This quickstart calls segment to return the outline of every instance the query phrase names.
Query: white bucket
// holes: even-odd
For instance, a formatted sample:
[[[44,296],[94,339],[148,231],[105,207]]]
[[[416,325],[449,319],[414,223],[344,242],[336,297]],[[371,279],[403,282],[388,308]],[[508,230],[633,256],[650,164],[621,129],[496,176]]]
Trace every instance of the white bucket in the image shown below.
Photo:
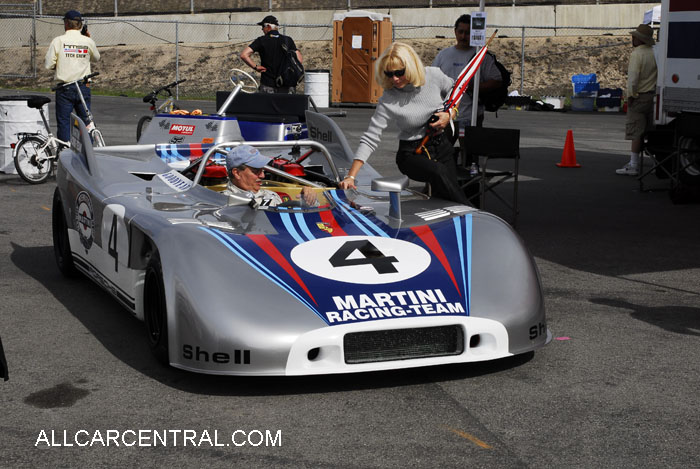
[[[306,71],[304,80],[305,84],[305,94],[311,96],[317,107],[322,108],[329,108],[329,71],[325,70],[314,70],[312,71]]]
[[[45,134],[46,133],[39,110],[27,107],[27,101],[24,97],[12,96],[0,96],[0,172],[11,174],[16,174],[12,155],[13,151],[10,145],[18,141],[17,133],[24,132],[36,132],[40,130]],[[44,112],[48,121],[48,105],[44,105]]]

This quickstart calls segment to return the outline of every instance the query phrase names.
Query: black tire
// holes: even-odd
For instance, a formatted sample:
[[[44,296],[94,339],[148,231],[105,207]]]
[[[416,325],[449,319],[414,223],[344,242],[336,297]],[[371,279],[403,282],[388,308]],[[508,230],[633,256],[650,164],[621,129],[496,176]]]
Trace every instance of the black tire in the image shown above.
[[[41,137],[32,135],[25,137],[17,144],[14,154],[14,164],[18,174],[22,179],[30,184],[37,184],[44,183],[50,175],[53,163],[53,159],[47,159],[48,156],[44,149],[43,156],[39,153],[38,149],[45,145],[46,139]]]
[[[152,353],[161,364],[169,365],[167,310],[161,263],[158,253],[156,251],[148,263],[145,274],[144,295],[144,321],[146,329],[147,339]]]
[[[141,137],[141,136],[148,126],[152,120],[152,116],[145,116],[141,117],[137,125],[137,133],[136,131],[137,142],[137,144]]]
[[[70,247],[68,233],[68,227],[59,190],[57,187],[54,192],[52,211],[52,228],[54,252],[56,263],[60,272],[67,277],[72,278],[77,276],[78,272],[75,267]]]
[[[700,186],[700,141],[697,140],[690,137],[681,136],[679,142],[679,163],[681,168],[685,168],[680,172],[680,178],[683,184],[690,186]]]

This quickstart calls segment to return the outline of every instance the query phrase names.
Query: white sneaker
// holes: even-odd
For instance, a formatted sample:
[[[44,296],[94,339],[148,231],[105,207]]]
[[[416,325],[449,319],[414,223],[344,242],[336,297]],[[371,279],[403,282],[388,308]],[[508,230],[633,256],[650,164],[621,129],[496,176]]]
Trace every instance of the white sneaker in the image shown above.
[[[634,166],[629,163],[627,163],[624,167],[616,170],[616,174],[623,175],[633,176],[637,176],[639,173],[638,167]]]

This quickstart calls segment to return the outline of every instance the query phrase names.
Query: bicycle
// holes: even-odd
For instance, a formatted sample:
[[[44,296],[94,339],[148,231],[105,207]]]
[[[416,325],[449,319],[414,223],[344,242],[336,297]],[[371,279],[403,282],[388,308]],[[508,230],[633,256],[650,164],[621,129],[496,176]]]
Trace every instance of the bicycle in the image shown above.
[[[183,79],[171,83],[151,92],[143,97],[143,103],[150,103],[151,115],[142,116],[138,121],[136,133],[136,140],[139,141],[141,136],[155,115],[163,113],[167,114],[179,109],[179,107],[175,104],[173,94],[171,89],[183,82],[187,79]],[[164,102],[158,106],[156,106],[158,98],[162,94],[167,97]]]
[[[37,132],[28,132],[18,133],[18,143],[12,143],[14,164],[18,174],[23,180],[31,184],[44,183],[53,171],[55,161],[60,151],[70,146],[69,142],[62,141],[52,134],[43,109],[44,105],[51,102],[50,98],[42,96],[30,96],[27,100],[28,107],[38,109],[47,132],[47,136]]]
[[[70,143],[59,139],[53,135],[43,109],[44,105],[51,102],[50,98],[42,96],[29,96],[26,104],[31,108],[39,110],[46,132],[46,136],[40,132],[21,132],[17,134],[18,142],[12,145],[14,165],[19,176],[25,181],[31,184],[39,184],[45,182],[54,170],[56,160],[60,152],[64,149],[70,147]],[[104,140],[100,131],[95,126],[94,121],[80,91],[79,82],[100,74],[96,72],[76,81],[66,83],[52,88],[54,91],[63,86],[75,85],[77,89],[90,123],[86,126],[97,146],[104,146]]]

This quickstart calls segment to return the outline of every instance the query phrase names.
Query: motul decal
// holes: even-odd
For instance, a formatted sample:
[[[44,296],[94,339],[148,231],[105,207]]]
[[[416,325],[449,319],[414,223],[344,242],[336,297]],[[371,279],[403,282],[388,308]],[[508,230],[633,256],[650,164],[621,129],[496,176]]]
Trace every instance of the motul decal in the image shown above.
[[[190,135],[194,134],[195,127],[194,125],[172,124],[169,131],[169,134]]]

